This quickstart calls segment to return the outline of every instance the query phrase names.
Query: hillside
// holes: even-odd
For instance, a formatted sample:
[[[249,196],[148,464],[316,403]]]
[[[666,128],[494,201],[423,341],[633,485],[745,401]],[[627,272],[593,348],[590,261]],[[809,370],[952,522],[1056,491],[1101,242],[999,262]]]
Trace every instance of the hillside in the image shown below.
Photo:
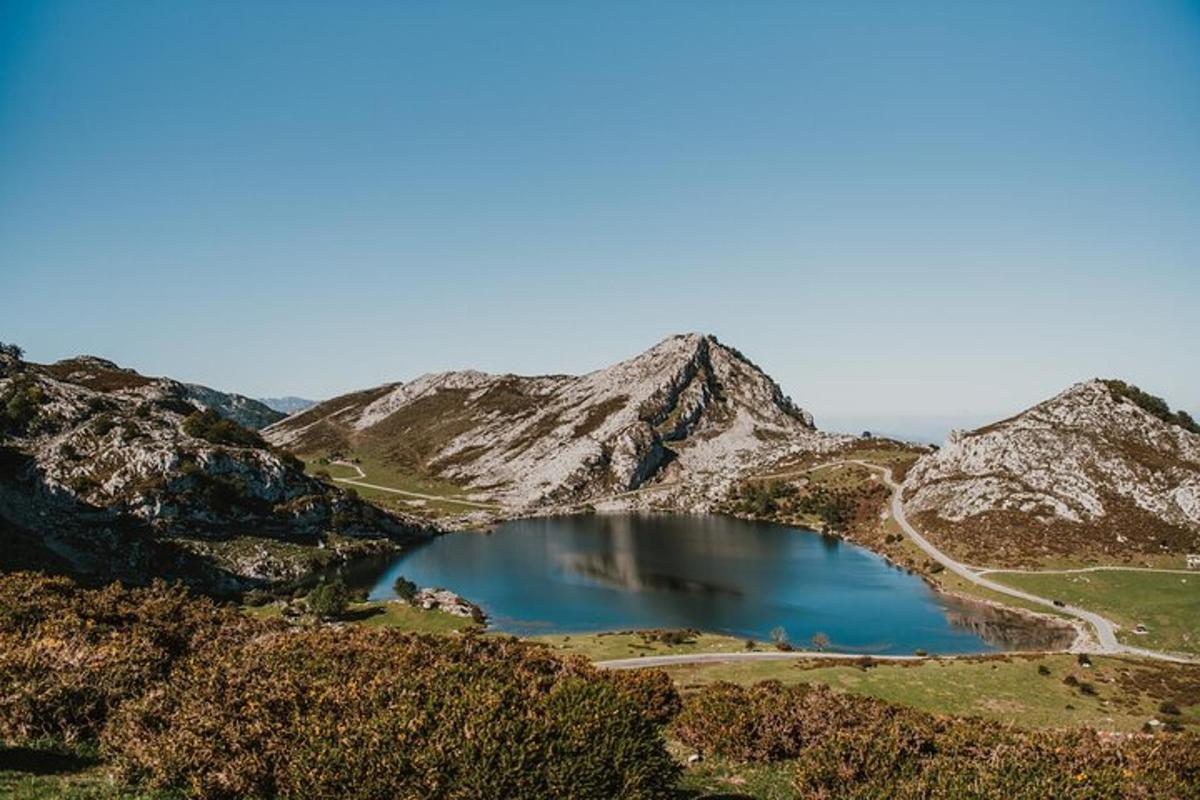
[[[366,455],[412,473],[450,482],[513,509],[536,509],[599,501],[631,506],[650,501],[623,493],[654,486],[656,504],[702,511],[724,496],[738,475],[791,454],[829,448],[844,439],[817,432],[811,416],[784,395],[777,384],[739,352],[704,334],[670,336],[641,355],[583,376],[552,375],[531,377],[464,371],[425,375],[408,383],[391,383],[334,398],[268,427],[263,434],[271,442],[307,456]]]
[[[210,589],[236,589],[265,582],[299,577],[315,565],[421,532],[411,521],[383,513],[350,494],[305,475],[302,464],[234,420],[262,417],[257,402],[166,379],[148,378],[105,361],[86,357],[46,366],[27,363],[7,353],[0,356],[0,567],[30,566],[142,581],[150,576],[182,578]]]
[[[1171,413],[1163,401],[1120,381],[1093,380],[1076,385],[1010,419],[969,432],[954,432],[940,449],[921,458],[904,481],[904,499],[910,517],[940,545],[961,558],[977,564],[1020,564],[1061,557],[1099,562],[1200,551],[1200,437],[1187,414]]]
[[[259,401],[238,394],[222,392],[199,384],[181,383],[168,378],[156,378],[144,376],[131,369],[123,368],[108,360],[92,356],[81,356],[37,367],[44,374],[63,382],[102,392],[155,386],[159,391],[181,398],[201,410],[209,408],[245,427],[256,430],[284,418],[286,414],[276,411]]]

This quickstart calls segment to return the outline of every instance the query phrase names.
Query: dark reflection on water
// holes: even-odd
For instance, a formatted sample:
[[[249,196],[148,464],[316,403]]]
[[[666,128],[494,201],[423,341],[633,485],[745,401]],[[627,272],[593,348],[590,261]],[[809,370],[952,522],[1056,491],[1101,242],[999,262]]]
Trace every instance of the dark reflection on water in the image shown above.
[[[804,645],[818,632],[828,635],[835,649],[868,653],[910,653],[917,648],[932,653],[986,652],[997,648],[984,640],[990,630],[959,603],[952,609],[919,579],[893,567],[869,551],[797,529],[712,516],[636,515],[594,515],[521,520],[505,523],[492,534],[461,533],[441,537],[389,561],[361,564],[343,574],[353,586],[369,588],[374,599],[390,597],[396,576],[403,575],[419,585],[450,588],[485,608],[495,629],[520,634],[686,627],[765,640],[775,626],[783,626],[793,643]]]

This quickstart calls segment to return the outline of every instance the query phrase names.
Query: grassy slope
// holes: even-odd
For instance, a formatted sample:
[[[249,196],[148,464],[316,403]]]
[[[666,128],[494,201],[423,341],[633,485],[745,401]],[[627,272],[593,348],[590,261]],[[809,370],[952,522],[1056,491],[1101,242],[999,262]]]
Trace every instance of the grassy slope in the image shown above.
[[[1134,731],[1159,714],[1158,705],[1166,700],[1179,704],[1183,712],[1178,721],[1188,725],[1200,725],[1200,667],[1157,664],[1130,659],[1093,657],[1093,667],[1081,667],[1071,655],[926,661],[913,664],[877,664],[867,669],[850,663],[832,664],[817,661],[783,662],[776,661],[677,666],[667,670],[684,691],[719,679],[748,684],[772,678],[791,683],[819,683],[932,712],[982,717],[1027,727],[1092,727],[1103,730]],[[1068,675],[1094,686],[1097,694],[1090,696],[1063,682]],[[1048,668],[1050,675],[1039,674],[1039,665]]]
[[[368,455],[355,453],[347,458],[359,458],[359,465],[367,477],[359,478],[355,469],[339,464],[319,463],[320,455],[301,456],[310,475],[324,470],[333,478],[347,478],[416,494],[431,495],[439,499],[431,499],[412,497],[354,484],[336,483],[344,488],[352,488],[362,497],[387,508],[436,517],[462,514],[477,510],[479,506],[459,504],[455,499],[469,499],[463,488],[449,482],[409,472],[385,461]]]
[[[1200,654],[1200,574],[1192,575],[1130,571],[1103,571],[1071,574],[1030,574],[997,572],[988,575],[998,582],[1090,609],[1106,616],[1121,626],[1119,638],[1126,643],[1149,648]],[[1139,622],[1147,627],[1148,634],[1138,635],[1132,631]]]
[[[669,645],[656,641],[647,641],[636,632],[535,636],[526,640],[546,644],[557,653],[564,655],[581,655],[593,660],[610,660],[652,655],[673,655],[703,652],[747,652],[746,640],[714,634],[698,634],[677,645]],[[753,651],[773,649],[762,643],[754,643]]]
[[[472,627],[471,620],[438,610],[424,610],[396,601],[372,601],[360,603],[352,603],[344,616],[343,621],[371,627],[391,627],[415,633],[449,633]],[[261,606],[244,608],[245,613],[260,617],[280,617],[281,605],[273,603]]]

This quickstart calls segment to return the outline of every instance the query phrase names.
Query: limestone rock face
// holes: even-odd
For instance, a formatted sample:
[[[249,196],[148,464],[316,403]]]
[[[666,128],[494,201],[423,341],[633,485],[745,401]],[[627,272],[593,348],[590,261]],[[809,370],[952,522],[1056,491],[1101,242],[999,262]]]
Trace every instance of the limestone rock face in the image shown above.
[[[237,396],[195,388],[166,378],[148,378],[100,359],[86,357],[44,366],[8,358],[0,369],[0,397],[16,400],[23,413],[0,422],[0,531],[12,532],[13,540],[0,542],[0,548],[26,547],[54,553],[71,567],[113,578],[186,577],[210,585],[215,576],[230,589],[242,578],[294,577],[307,569],[305,552],[329,532],[364,538],[417,535],[424,526],[379,510],[308,475],[294,457],[245,432],[243,444],[217,443],[188,434],[183,420],[203,407],[199,398],[219,402],[218,414],[250,410]],[[236,546],[233,540],[245,536],[263,541],[258,549]],[[262,565],[281,564],[291,562],[276,570]],[[185,576],[184,561],[195,567]]]
[[[903,487],[908,512],[920,515],[953,546],[956,540],[978,553],[1000,552],[1008,541],[1025,543],[1031,553],[1087,555],[1196,551],[1200,543],[1200,436],[1181,425],[1154,415],[1112,388],[1111,382],[1093,380],[1079,384],[1010,419],[973,431],[952,433],[940,449],[922,457],[908,473]]]
[[[335,398],[270,426],[263,433],[272,442],[306,455],[333,452],[365,453],[463,485],[512,509],[539,509],[609,498],[653,485],[657,502],[698,511],[710,507],[739,475],[793,453],[833,448],[844,439],[817,432],[810,414],[797,407],[767,375],[737,351],[704,334],[671,336],[639,356],[582,376],[551,375],[527,377],[466,371],[425,375],[410,382],[389,384]],[[639,497],[623,497],[625,505],[638,505]]]

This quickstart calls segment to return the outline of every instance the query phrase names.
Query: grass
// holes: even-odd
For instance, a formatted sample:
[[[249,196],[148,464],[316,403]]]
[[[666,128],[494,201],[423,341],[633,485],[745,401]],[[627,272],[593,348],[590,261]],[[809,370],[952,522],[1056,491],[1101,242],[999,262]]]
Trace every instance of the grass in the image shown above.
[[[117,786],[108,769],[91,748],[70,748],[37,742],[19,746],[0,746],[0,797],[16,800],[48,800],[52,798],[70,800],[103,800],[140,797]]]
[[[607,632],[592,634],[554,635],[527,637],[527,641],[544,643],[557,653],[563,655],[580,655],[595,661],[622,659],[656,655],[674,655],[704,652],[748,652],[746,640],[734,637],[702,633],[691,635],[683,642],[672,645],[657,641],[649,641],[637,632]],[[768,645],[756,641],[752,651],[761,651],[774,649]]]
[[[355,460],[367,477],[361,479],[356,470],[346,465],[320,462],[326,457],[320,453],[302,456],[307,471],[312,474],[322,471],[328,472],[331,478],[359,480],[400,491],[429,496],[433,498],[411,497],[352,483],[338,482],[340,486],[353,489],[362,497],[385,507],[401,511],[436,516],[455,516],[479,509],[478,505],[470,505],[455,501],[464,500],[479,502],[465,496],[464,489],[456,484],[404,470],[380,458],[365,453],[351,453],[346,460]]]
[[[708,756],[703,760],[686,768],[681,777],[679,787],[683,798],[703,798],[733,800],[740,798],[754,798],[758,800],[795,800],[796,796],[790,786],[791,780],[792,762],[782,762],[774,764],[740,764],[717,756]],[[681,744],[669,741],[669,749],[684,763],[692,751]]]
[[[1123,642],[1148,648],[1196,654],[1200,653],[1200,574],[1192,575],[1117,570],[1069,574],[1027,574],[1011,572],[995,572],[987,576],[999,582],[1095,611],[1109,618],[1121,626],[1119,637]],[[1146,625],[1147,633],[1141,636],[1133,631],[1138,624]]]
[[[1183,713],[1176,720],[1187,726],[1200,725],[1200,666],[1151,663],[1118,657],[1092,657],[1092,667],[1083,667],[1073,655],[1045,655],[933,660],[900,664],[877,663],[865,669],[856,663],[812,660],[743,662],[673,666],[665,669],[684,691],[718,680],[747,684],[773,678],[788,683],[823,683],[832,687],[936,713],[984,717],[1025,727],[1061,728],[1087,726],[1110,731],[1138,731],[1150,718],[1159,717],[1158,704],[1168,700],[1179,705]],[[1070,675],[1095,687],[1095,696],[1083,693],[1079,688],[1063,682]],[[1050,674],[1041,674],[1038,667],[1044,667]]]
[[[451,633],[475,626],[472,620],[439,610],[427,610],[415,607],[399,601],[388,600],[351,603],[341,621],[371,627],[389,627],[408,632],[442,634]],[[284,607],[279,603],[270,603],[262,606],[245,606],[243,612],[259,618],[280,618]]]

